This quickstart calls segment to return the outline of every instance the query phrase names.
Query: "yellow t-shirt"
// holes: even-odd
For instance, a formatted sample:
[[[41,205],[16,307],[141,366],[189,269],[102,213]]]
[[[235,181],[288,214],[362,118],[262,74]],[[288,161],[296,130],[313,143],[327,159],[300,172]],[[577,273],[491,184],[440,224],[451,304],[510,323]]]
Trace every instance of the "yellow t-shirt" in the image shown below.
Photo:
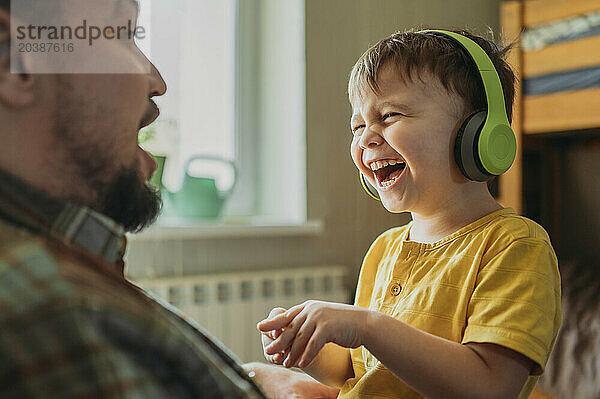
[[[481,342],[498,344],[520,353],[537,363],[518,398],[527,398],[542,372],[552,348],[561,322],[560,297],[560,279],[556,257],[547,234],[543,228],[529,219],[516,215],[512,209],[505,208],[483,217],[436,243],[417,243],[406,239],[412,223],[386,231],[376,239],[365,256],[359,278],[355,305],[384,313],[424,331],[458,343]],[[346,381],[338,398],[423,398],[389,371],[363,347],[350,350],[355,377]]]

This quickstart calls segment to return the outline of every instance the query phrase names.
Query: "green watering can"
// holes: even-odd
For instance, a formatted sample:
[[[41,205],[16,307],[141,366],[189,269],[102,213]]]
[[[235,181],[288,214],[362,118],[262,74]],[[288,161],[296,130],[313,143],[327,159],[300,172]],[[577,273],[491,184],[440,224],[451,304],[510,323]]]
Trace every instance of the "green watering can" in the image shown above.
[[[230,196],[237,181],[237,168],[233,162],[220,157],[207,155],[197,155],[189,158],[186,162],[184,167],[185,175],[181,189],[177,193],[170,192],[162,185],[162,190],[168,211],[175,216],[188,219],[202,219],[213,220],[218,218],[226,201]],[[208,160],[221,162],[230,166],[233,171],[233,182],[231,187],[225,192],[219,192],[216,185],[215,179],[204,177],[194,177],[189,174],[189,167],[190,163],[197,160]]]
[[[160,191],[162,187],[162,179],[166,158],[166,156],[160,155],[156,155],[152,154],[152,158],[153,157],[157,164],[157,169],[153,174],[149,182],[151,186],[155,188]]]

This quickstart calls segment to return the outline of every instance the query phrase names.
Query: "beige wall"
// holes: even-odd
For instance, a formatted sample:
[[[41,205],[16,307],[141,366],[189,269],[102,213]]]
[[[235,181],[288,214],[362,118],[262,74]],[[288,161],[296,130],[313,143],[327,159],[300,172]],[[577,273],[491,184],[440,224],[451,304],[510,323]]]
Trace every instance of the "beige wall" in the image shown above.
[[[380,204],[363,193],[348,152],[350,140],[349,125],[350,110],[346,97],[347,76],[354,62],[369,45],[394,31],[416,26],[455,27],[470,27],[484,33],[489,25],[496,31],[498,24],[500,0],[429,0],[306,0],[306,74],[307,114],[306,118],[307,142],[307,209],[309,219],[324,220],[325,230],[324,235],[303,237],[217,239],[179,242],[136,242],[130,249],[129,275],[137,276],[179,274],[259,268],[336,264],[348,266],[353,277],[347,282],[352,286],[364,254],[375,237],[387,228],[404,224],[409,220],[408,215],[392,215],[385,211]],[[174,246],[178,246],[177,257],[170,256]]]

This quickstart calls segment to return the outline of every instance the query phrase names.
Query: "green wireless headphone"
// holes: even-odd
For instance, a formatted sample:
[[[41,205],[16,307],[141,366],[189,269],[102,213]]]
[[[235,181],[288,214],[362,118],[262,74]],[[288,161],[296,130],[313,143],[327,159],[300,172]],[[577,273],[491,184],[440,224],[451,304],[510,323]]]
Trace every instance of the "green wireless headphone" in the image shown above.
[[[468,116],[462,124],[458,131],[454,147],[455,160],[464,176],[473,181],[486,181],[492,176],[500,175],[508,170],[514,161],[516,154],[516,139],[507,117],[503,91],[499,76],[492,62],[486,52],[474,41],[462,35],[453,32],[441,30],[424,30],[416,33],[432,34],[446,37],[457,43],[474,62],[482,79],[488,105],[486,110],[478,111]],[[380,199],[376,190],[360,173],[361,183],[363,187],[372,198]]]

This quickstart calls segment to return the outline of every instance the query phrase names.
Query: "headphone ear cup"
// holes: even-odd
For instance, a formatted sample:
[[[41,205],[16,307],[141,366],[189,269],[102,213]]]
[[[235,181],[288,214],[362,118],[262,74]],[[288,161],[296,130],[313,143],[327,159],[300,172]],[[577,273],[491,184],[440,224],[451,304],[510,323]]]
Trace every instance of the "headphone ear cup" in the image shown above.
[[[464,167],[462,159],[461,148],[464,132],[466,126],[470,118],[470,116],[463,121],[458,131],[455,139],[454,150],[454,155],[455,161],[461,172],[465,177],[469,178],[469,177]]]
[[[487,181],[491,175],[484,169],[479,156],[478,143],[481,130],[485,122],[487,115],[487,111],[478,111],[467,117],[459,129],[455,140],[454,151],[455,160],[459,168],[465,177],[473,181]]]

